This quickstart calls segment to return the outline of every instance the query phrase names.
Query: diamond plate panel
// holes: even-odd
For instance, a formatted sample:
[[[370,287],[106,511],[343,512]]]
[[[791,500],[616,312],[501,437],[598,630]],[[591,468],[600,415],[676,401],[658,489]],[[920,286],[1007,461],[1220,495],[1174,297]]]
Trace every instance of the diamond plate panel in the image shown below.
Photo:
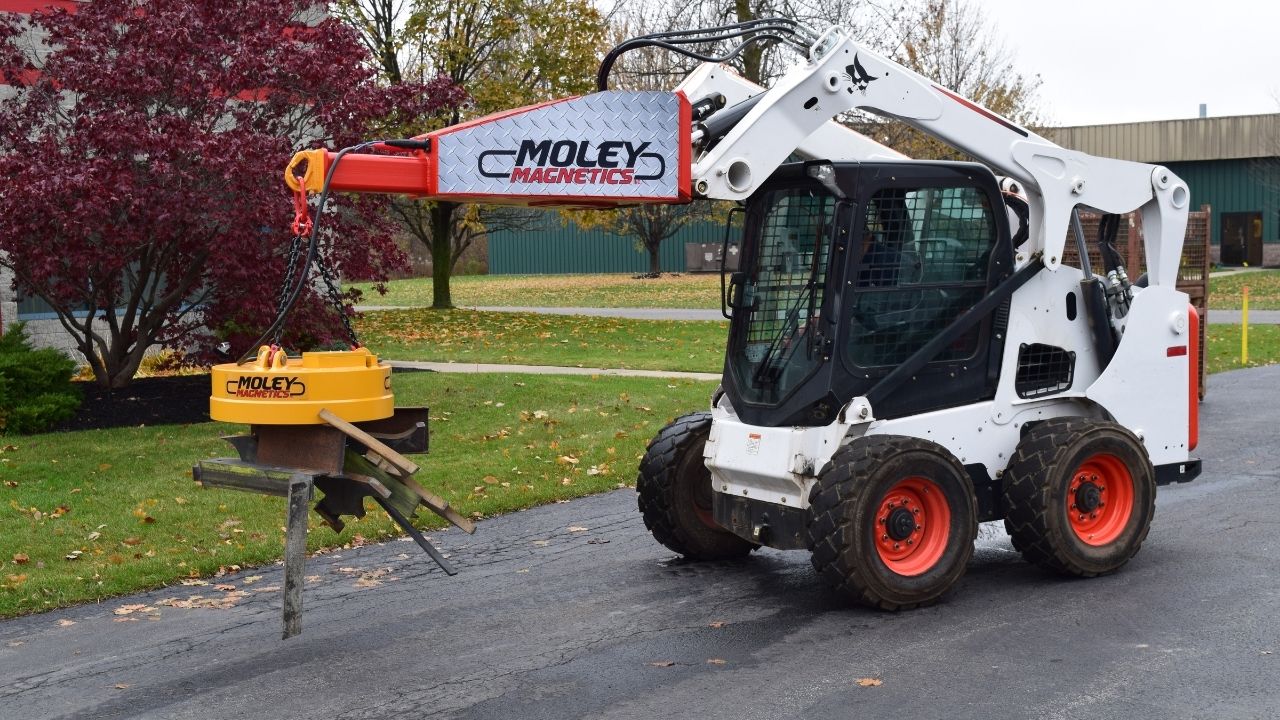
[[[435,141],[438,158],[438,192],[442,195],[488,195],[510,197],[562,196],[606,199],[631,198],[679,198],[680,98],[673,93],[608,91],[585,96],[439,135]]]

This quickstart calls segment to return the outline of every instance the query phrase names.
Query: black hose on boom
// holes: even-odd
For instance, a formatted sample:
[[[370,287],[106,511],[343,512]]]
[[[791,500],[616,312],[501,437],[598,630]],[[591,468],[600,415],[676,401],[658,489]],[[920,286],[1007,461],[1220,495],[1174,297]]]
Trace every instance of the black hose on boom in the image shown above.
[[[627,52],[644,47],[657,47],[704,62],[725,62],[738,56],[744,49],[753,44],[778,43],[789,45],[802,53],[807,53],[809,48],[818,39],[810,29],[793,19],[773,17],[708,28],[647,34],[624,41],[609,51],[601,62],[597,77],[597,91],[608,91],[608,79],[613,66],[619,57]],[[746,38],[723,55],[714,56],[688,49],[684,46],[714,43],[742,37]]]

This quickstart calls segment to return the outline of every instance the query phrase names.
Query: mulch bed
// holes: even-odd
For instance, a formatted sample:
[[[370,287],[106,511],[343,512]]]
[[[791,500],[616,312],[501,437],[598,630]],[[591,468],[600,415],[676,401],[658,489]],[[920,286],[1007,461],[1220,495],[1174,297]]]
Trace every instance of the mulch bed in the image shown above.
[[[210,376],[205,375],[136,378],[127,388],[106,391],[90,381],[82,384],[83,402],[75,417],[59,426],[57,430],[81,430],[145,425],[201,423],[209,421]]]

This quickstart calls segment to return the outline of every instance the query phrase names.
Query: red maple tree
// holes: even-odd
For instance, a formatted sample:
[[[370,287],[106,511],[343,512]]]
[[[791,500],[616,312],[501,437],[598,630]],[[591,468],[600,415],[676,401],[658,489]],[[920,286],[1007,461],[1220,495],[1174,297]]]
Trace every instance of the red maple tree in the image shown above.
[[[379,86],[357,36],[346,26],[323,15],[321,3],[293,0],[94,0],[71,11],[53,10],[23,18],[0,15],[0,73],[12,87],[0,108],[0,261],[14,271],[16,289],[50,304],[102,386],[121,387],[131,380],[146,350],[158,343],[200,352],[226,341],[237,354],[271,322],[285,269],[292,216],[281,168],[295,149],[321,144],[339,148],[366,138],[379,127],[447,110],[465,99],[461,90],[444,79],[421,85]],[[405,260],[392,241],[379,198],[342,198],[340,211],[325,212],[323,253],[343,277],[380,280]],[[340,338],[338,320],[309,283],[291,319],[288,341],[297,348],[329,343]],[[47,53],[31,50],[32,39],[47,33]],[[359,294],[346,292],[347,311]]]

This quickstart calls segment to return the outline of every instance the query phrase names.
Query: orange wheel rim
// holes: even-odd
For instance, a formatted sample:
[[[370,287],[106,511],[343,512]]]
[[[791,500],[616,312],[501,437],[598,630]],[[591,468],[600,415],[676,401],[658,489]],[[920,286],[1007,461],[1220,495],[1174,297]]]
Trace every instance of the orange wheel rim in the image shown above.
[[[1079,540],[1090,546],[1104,546],[1115,541],[1122,535],[1133,513],[1135,492],[1132,476],[1126,464],[1118,457],[1109,453],[1098,453],[1085,460],[1072,475],[1065,500],[1066,509],[1071,528]]]
[[[909,477],[894,485],[882,499],[875,518],[876,547],[879,557],[888,569],[902,576],[915,576],[923,574],[935,566],[946,550],[950,530],[951,510],[940,486],[932,480],[921,477]]]

